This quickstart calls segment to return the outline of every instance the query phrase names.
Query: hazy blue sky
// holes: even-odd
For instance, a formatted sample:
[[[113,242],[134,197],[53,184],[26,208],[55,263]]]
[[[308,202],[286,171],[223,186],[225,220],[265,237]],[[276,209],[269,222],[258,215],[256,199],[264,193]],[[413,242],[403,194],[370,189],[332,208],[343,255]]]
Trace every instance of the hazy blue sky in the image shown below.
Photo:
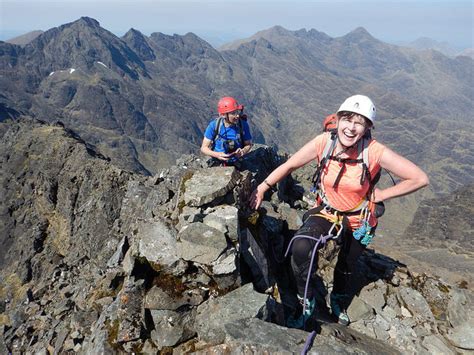
[[[37,0],[0,0],[0,40],[5,40],[33,30],[47,30],[75,20],[82,16],[91,17],[99,21],[102,27],[120,36],[132,27],[147,35],[153,32],[162,32],[168,34],[193,32],[216,45],[226,41],[249,36],[260,30],[279,25],[291,30],[314,28],[333,37],[341,36],[360,26],[366,28],[374,37],[392,43],[409,42],[421,37],[428,37],[440,41],[446,41],[459,48],[473,47],[473,1],[404,0],[354,1],[349,0],[341,1],[310,1],[290,0],[286,1],[254,0],[217,1],[177,0],[172,1],[132,0],[66,0],[57,1]]]

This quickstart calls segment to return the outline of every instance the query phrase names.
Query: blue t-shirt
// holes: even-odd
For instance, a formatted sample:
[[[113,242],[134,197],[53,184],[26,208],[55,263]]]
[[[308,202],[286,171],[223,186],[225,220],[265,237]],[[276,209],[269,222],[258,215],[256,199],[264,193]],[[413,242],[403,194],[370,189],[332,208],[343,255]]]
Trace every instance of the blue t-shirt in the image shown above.
[[[226,151],[224,144],[225,140],[230,140],[234,142],[234,151],[239,148],[243,148],[243,143],[252,139],[250,132],[249,126],[247,121],[241,119],[243,135],[243,142],[241,142],[240,137],[240,129],[238,121],[235,125],[228,126],[230,127],[225,127],[223,118],[217,137],[214,137],[214,133],[216,129],[216,125],[219,119],[215,119],[210,122],[207,128],[206,128],[204,136],[208,139],[215,142],[214,151],[218,152],[231,153]]]

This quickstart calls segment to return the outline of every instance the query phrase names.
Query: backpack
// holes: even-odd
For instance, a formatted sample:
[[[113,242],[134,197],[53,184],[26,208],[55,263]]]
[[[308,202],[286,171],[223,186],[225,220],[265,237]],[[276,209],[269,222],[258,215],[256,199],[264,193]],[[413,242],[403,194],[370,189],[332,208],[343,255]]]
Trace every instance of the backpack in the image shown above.
[[[214,150],[216,141],[219,135],[221,128],[223,124],[224,117],[223,116],[219,116],[219,117],[215,119],[216,121],[215,129],[214,130],[212,142],[211,149]],[[243,130],[243,126],[241,120],[243,120],[247,121],[247,115],[245,114],[241,114],[238,122],[239,128],[239,138],[242,145],[243,145],[244,141],[243,139],[244,135]]]

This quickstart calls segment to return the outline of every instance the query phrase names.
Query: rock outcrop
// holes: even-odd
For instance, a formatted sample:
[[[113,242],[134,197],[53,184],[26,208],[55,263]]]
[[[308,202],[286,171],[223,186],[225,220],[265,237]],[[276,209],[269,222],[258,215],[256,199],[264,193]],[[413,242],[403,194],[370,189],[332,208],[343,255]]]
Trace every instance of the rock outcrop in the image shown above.
[[[286,318],[295,304],[291,275],[284,254],[290,237],[302,225],[301,216],[309,202],[298,181],[290,178],[283,182],[257,213],[248,209],[248,198],[255,184],[284,159],[267,147],[257,146],[245,159],[241,172],[233,168],[207,168],[205,161],[195,156],[184,156],[172,167],[150,178],[119,169],[95,152],[71,132],[58,125],[49,125],[30,120],[2,124],[0,147],[0,186],[2,198],[0,202],[0,353],[148,353],[294,353],[302,350],[310,329],[317,332],[310,351],[321,353],[461,353],[473,350],[473,324],[474,298],[466,285],[451,285],[429,274],[416,274],[396,260],[368,249],[360,260],[349,311],[352,322],[347,328],[336,324],[328,311],[326,298],[332,287],[332,275],[338,246],[331,242],[320,251],[317,311],[306,331],[286,327]]]

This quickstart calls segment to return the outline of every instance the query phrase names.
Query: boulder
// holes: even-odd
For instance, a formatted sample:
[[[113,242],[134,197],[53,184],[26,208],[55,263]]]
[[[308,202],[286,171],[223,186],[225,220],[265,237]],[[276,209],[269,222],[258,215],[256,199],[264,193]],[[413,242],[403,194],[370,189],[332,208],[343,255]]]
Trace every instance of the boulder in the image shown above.
[[[234,188],[240,176],[237,170],[233,167],[218,167],[214,168],[204,169],[195,172],[189,180],[185,181],[184,203],[189,206],[197,207],[212,203],[217,203],[222,200],[225,195]]]
[[[211,344],[219,344],[225,341],[226,335],[224,329],[225,324],[239,319],[255,317],[265,303],[268,296],[255,292],[253,288],[252,284],[247,284],[221,297],[213,298],[210,299],[198,307],[196,318],[195,328],[198,334],[199,339],[203,340]]]
[[[425,321],[434,322],[434,317],[430,308],[427,302],[420,292],[414,289],[407,287],[401,287],[398,291],[398,296],[401,302],[410,313],[420,319]]]
[[[190,289],[185,291],[178,295],[176,290],[171,294],[171,292],[167,292],[161,288],[156,286],[154,286],[146,293],[144,301],[144,307],[148,309],[155,310],[176,310],[181,307],[186,305],[191,306],[196,306],[202,303],[204,299],[205,293],[202,289]]]
[[[374,313],[372,307],[367,304],[362,298],[356,296],[353,299],[347,310],[349,318],[350,318],[351,322],[355,322],[359,320],[374,318]]]
[[[471,319],[462,324],[457,326],[450,332],[446,335],[447,339],[455,346],[462,349],[469,350],[474,350],[474,319]]]
[[[185,227],[179,232],[178,237],[179,241],[177,246],[178,248],[180,257],[185,260],[196,262],[201,264],[210,265],[223,253],[228,246],[224,233],[214,228],[208,226],[200,222],[192,223]]]
[[[429,354],[438,355],[454,355],[455,353],[456,352],[451,349],[450,349],[443,338],[439,335],[434,334],[424,337],[421,343],[423,347],[427,349]]]
[[[206,215],[203,220],[203,223],[209,226],[219,230],[223,233],[227,235],[230,240],[237,243],[239,236],[239,228],[238,211],[236,207],[227,205],[222,205],[205,211]]]
[[[151,339],[158,349],[162,349],[164,347],[170,347],[187,340],[194,336],[195,333],[191,326],[192,326],[194,320],[195,312],[179,312],[168,310],[151,310],[151,316],[154,324],[154,328],[151,332]]]

